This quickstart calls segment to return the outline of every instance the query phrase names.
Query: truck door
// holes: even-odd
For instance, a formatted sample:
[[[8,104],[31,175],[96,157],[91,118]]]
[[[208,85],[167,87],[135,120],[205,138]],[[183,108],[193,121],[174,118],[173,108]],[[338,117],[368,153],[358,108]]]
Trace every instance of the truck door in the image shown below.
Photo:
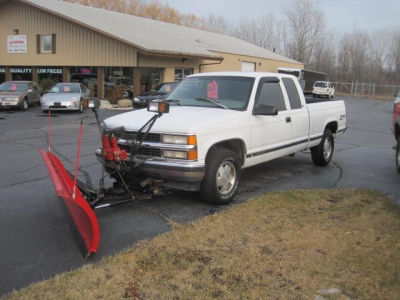
[[[301,97],[299,93],[299,89],[293,79],[289,78],[282,78],[282,82],[283,82],[290,105],[291,119],[291,133],[292,151],[296,152],[305,148],[307,144],[309,133],[309,119],[308,110],[305,103],[304,98],[301,102]]]
[[[254,102],[253,113],[250,119],[251,145],[247,153],[248,165],[251,165],[270,160],[289,153],[288,148],[291,137],[291,122],[290,113],[287,109],[288,106],[282,92],[282,84],[278,77],[265,77],[260,79],[256,94],[255,103]],[[255,115],[254,110],[261,105],[267,105],[274,106],[278,111],[278,115]]]

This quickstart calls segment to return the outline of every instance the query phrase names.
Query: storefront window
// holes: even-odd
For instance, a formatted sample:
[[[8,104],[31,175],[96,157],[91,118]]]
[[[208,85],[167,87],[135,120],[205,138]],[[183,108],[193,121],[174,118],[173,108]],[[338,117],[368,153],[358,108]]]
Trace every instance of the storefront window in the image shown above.
[[[31,81],[32,79],[32,68],[30,67],[11,67],[10,70],[12,80],[25,81]]]
[[[97,96],[97,67],[71,67],[70,70],[70,82],[78,82],[83,84],[87,87],[92,91],[93,91],[94,96]]]
[[[132,68],[112,67],[106,67],[105,70],[105,81],[104,79],[105,87],[105,98],[109,98],[110,95],[114,86],[118,85],[121,89],[124,98],[132,98],[133,94],[133,77],[132,79],[133,72]]]
[[[162,68],[141,68],[141,93],[146,92],[153,89],[158,85],[161,83],[162,74],[163,70]]]
[[[191,68],[176,68],[175,71],[174,81],[177,82],[178,82],[185,78],[185,77],[190,75],[193,74],[193,69]]]
[[[4,67],[0,67],[0,84],[5,81],[5,69]]]
[[[43,91],[47,91],[55,84],[63,81],[63,69],[60,67],[53,67],[55,68],[47,67],[39,67],[37,68],[38,78],[38,83],[40,87],[41,87]]]

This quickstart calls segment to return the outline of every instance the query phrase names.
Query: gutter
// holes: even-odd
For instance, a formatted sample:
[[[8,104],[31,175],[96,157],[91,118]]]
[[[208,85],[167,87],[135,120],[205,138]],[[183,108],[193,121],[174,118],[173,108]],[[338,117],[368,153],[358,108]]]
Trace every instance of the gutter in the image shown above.
[[[225,58],[220,58],[219,62],[211,63],[203,63],[199,64],[198,69],[199,67],[199,73],[201,73],[201,68],[202,66],[211,65],[216,65],[221,64],[224,59]]]

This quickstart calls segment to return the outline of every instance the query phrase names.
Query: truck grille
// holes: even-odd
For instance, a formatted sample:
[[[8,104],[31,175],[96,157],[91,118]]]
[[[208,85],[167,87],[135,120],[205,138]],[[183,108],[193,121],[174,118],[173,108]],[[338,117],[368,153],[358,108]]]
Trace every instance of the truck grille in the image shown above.
[[[158,148],[142,147],[140,148],[139,149],[138,154],[141,155],[155,157],[162,157],[162,153],[161,149]],[[120,149],[128,151],[126,152],[129,153],[130,153],[131,149],[131,147],[126,145],[119,145]]]
[[[144,133],[141,133],[138,135],[137,131],[124,131],[119,137],[123,139],[130,140],[134,139],[135,138],[139,140],[143,137]],[[155,133],[148,133],[146,136],[144,141],[150,142],[154,142],[158,143],[161,142],[161,134]]]

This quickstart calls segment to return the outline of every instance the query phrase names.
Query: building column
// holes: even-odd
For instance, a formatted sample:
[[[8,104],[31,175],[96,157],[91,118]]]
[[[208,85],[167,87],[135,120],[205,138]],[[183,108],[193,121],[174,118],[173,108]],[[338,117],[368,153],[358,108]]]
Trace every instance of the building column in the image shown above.
[[[175,70],[175,68],[164,68],[162,75],[162,82],[174,82]]]
[[[12,80],[12,76],[10,70],[10,68],[9,67],[5,67],[5,79],[6,81],[10,81]]]
[[[70,81],[69,67],[65,67],[61,68],[63,69],[62,73],[63,77],[63,82],[66,83]]]
[[[38,71],[37,67],[32,67],[32,81],[36,83],[40,83],[38,81],[39,78],[38,75]]]
[[[139,67],[134,67],[133,70],[133,91],[134,97],[135,97],[141,94],[140,88],[141,82],[141,72]]]
[[[104,85],[104,68],[100,67],[98,67],[97,70],[97,98],[102,99],[104,99],[105,92]]]

